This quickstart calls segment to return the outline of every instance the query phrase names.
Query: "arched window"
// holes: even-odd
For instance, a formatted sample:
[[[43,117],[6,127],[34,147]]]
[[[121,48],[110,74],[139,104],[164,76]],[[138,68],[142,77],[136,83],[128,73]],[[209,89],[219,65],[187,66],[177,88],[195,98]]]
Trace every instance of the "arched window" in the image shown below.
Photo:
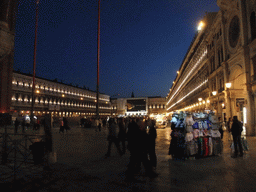
[[[256,25],[255,12],[252,12],[250,18],[251,33],[251,37],[253,41],[256,37]]]

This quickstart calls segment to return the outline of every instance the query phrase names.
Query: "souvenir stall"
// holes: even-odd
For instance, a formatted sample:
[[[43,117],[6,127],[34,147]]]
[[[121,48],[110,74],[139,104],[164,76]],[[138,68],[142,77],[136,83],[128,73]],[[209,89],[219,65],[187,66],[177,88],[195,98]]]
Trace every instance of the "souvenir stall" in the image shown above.
[[[208,114],[204,113],[195,113],[193,114],[189,113],[185,114],[184,112],[179,114],[174,114],[171,123],[172,130],[171,137],[172,139],[170,144],[169,153],[171,155],[175,158],[183,159],[192,157],[199,158],[215,155],[221,154],[223,149],[222,144],[221,135],[218,129],[219,125],[217,116],[212,113]]]

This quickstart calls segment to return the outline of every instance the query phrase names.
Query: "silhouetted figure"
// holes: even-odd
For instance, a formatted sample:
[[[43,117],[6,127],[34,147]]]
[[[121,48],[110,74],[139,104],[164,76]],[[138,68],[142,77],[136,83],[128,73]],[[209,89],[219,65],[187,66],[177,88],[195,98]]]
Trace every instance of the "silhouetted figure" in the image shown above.
[[[109,143],[108,144],[108,150],[105,156],[105,157],[109,157],[111,154],[111,149],[112,143],[114,143],[117,149],[120,156],[122,156],[122,152],[119,145],[119,141],[117,137],[117,131],[118,127],[114,120],[114,119],[111,118],[109,121],[109,125],[108,130],[109,130],[108,137],[108,139],[107,137]]]
[[[128,125],[127,139],[128,143],[127,149],[130,151],[130,160],[127,168],[126,175],[129,178],[133,178],[135,173],[136,173],[140,170],[138,170],[138,165],[140,162],[139,156],[140,150],[138,149],[139,143],[139,127],[135,121],[135,119],[132,119],[132,120]]]
[[[117,120],[119,121],[118,124],[119,129],[118,138],[122,146],[121,149],[122,149],[122,153],[125,154],[126,150],[126,143],[125,145],[126,139],[126,132],[124,120],[125,119],[121,118]]]
[[[236,158],[238,155],[238,147],[239,145],[240,156],[243,156],[243,150],[241,140],[241,134],[243,130],[243,128],[242,124],[237,118],[237,116],[233,116],[233,123],[231,129],[232,134],[234,143],[235,152],[233,156],[231,157]]]
[[[155,126],[155,121],[153,120],[151,120],[151,122],[149,126],[148,141],[148,149],[149,157],[151,165],[153,168],[154,169],[156,168],[157,164],[157,159],[155,149],[157,134]]]
[[[128,168],[126,172],[127,179],[133,179],[135,174],[139,172],[141,167],[141,162],[145,168],[145,172],[147,176],[152,177],[156,177],[157,175],[153,170],[148,158],[148,136],[146,132],[146,127],[144,122],[143,122],[139,119],[138,118],[136,122],[133,120],[128,126],[128,131],[127,135],[128,143],[128,148],[130,152],[130,161],[128,165]]]
[[[107,122],[105,118],[104,118],[102,122],[104,130],[106,128],[106,124]]]
[[[25,131],[25,127],[26,123],[25,124],[25,119],[22,119],[22,130],[23,134]]]
[[[20,122],[19,122],[18,118],[16,118],[15,123],[15,135],[17,133]]]

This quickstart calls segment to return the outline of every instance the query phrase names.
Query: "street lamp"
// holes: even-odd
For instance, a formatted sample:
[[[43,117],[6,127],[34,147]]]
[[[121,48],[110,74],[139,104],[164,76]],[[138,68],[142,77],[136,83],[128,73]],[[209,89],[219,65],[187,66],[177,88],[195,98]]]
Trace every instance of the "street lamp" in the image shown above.
[[[226,85],[226,88],[231,88],[231,85],[233,84],[229,83],[224,84]]]

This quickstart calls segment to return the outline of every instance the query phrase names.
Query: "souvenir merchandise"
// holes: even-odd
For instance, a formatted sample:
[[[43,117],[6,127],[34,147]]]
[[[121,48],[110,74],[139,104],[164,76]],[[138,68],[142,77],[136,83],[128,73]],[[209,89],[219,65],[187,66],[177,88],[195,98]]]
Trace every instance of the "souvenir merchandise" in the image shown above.
[[[186,118],[185,121],[185,130],[188,134],[189,133],[193,132],[193,127],[192,127],[195,122],[194,121],[192,117],[193,116],[189,114]]]
[[[195,141],[196,140],[193,140],[186,142],[186,147],[185,145],[186,149],[186,155],[187,157],[196,155],[198,150],[198,146]]]
[[[174,114],[171,121],[171,128],[172,130],[176,127],[176,123],[177,124],[179,119],[178,118],[178,114]]]
[[[209,147],[208,145],[209,151],[209,155],[210,157],[213,153],[213,148],[212,139],[213,138],[209,137],[209,144],[208,142]]]
[[[180,118],[177,122],[173,131],[171,135],[172,136],[172,140],[170,144],[170,148],[169,153],[175,157],[181,158],[182,156],[186,158],[191,157],[201,158],[204,157],[221,154],[223,149],[223,143],[222,145],[221,135],[218,129],[216,129],[215,124],[216,124],[218,128],[218,118],[213,114],[207,115],[209,114],[203,113],[191,114],[188,113],[185,118]],[[179,113],[179,117],[184,117],[186,113]]]
[[[213,146],[213,155],[217,155],[221,154],[223,149],[222,142],[220,137],[215,137],[217,138],[212,138]]]

